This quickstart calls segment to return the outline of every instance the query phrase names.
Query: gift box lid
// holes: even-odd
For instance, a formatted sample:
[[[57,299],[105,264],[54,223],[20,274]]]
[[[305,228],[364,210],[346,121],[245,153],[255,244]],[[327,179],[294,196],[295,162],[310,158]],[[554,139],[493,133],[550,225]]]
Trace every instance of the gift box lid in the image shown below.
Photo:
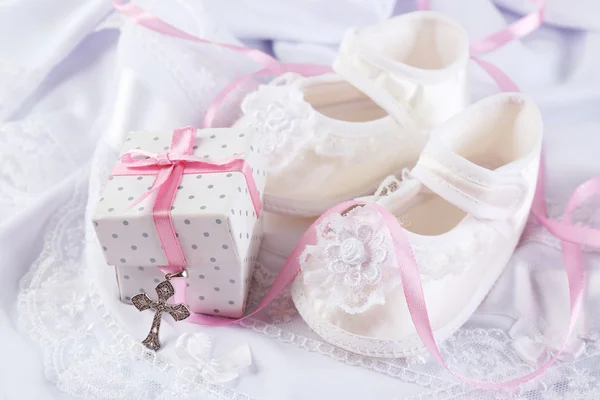
[[[251,250],[253,240],[259,240],[254,226],[259,219],[252,201],[243,172],[204,173],[184,173],[178,186],[171,209],[171,219],[187,262],[189,266],[215,266],[219,263],[234,263],[241,265]],[[135,206],[130,207],[132,202],[148,191],[155,179],[155,175],[123,176],[112,175],[108,180],[93,216],[94,226],[108,264],[135,267],[168,265],[153,219],[152,211],[156,198],[156,192]],[[242,158],[251,166],[253,178],[261,198],[267,174],[266,160],[253,142],[256,131],[252,127],[197,130],[192,154],[210,160],[222,159],[234,156]],[[170,150],[172,132],[139,132],[131,132],[125,141],[121,155],[133,149],[143,150],[153,153],[164,153]]]

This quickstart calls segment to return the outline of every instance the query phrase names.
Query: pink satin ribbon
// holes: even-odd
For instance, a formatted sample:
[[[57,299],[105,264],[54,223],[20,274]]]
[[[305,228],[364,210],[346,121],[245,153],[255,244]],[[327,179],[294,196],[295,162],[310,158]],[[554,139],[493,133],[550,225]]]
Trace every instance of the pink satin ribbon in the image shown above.
[[[495,50],[514,40],[522,38],[535,30],[542,24],[546,6],[546,0],[529,0],[533,5],[537,7],[536,11],[526,15],[503,29],[480,40],[471,43],[470,48],[470,59],[479,65],[496,83],[501,90],[505,92],[521,92],[517,86],[504,72],[494,65],[484,60],[480,59],[477,55],[481,55]],[[430,9],[430,0],[417,0],[417,8],[421,10],[426,10]]]
[[[294,72],[304,76],[311,76],[320,75],[332,71],[330,66],[304,63],[282,63],[270,55],[259,50],[251,48],[223,43],[214,42],[194,36],[163,21],[151,14],[132,2],[127,3],[123,0],[113,0],[113,5],[118,11],[127,16],[135,23],[157,32],[197,43],[216,45],[244,55],[262,66],[261,70],[239,77],[229,84],[216,96],[206,112],[202,126],[206,128],[212,127],[218,112],[228,95],[237,88],[257,76],[266,75],[280,75],[287,72]]]
[[[500,31],[486,37],[482,39],[471,43],[470,48],[470,59],[479,65],[496,83],[501,90],[505,92],[521,92],[517,86],[504,72],[494,65],[477,57],[474,53],[479,55],[493,51],[503,46],[511,41],[524,37],[539,27],[542,23],[546,5],[546,0],[530,0],[534,5],[538,7],[538,10],[521,18]]]
[[[471,43],[470,48],[471,53],[482,54],[490,52],[495,50],[514,40],[517,40],[536,30],[543,23],[546,4],[546,0],[529,0],[538,10],[524,16],[503,29],[484,38]],[[429,10],[431,7],[430,0],[416,0],[417,9],[422,10]]]
[[[470,47],[471,53],[482,54],[490,52],[495,50],[514,40],[517,40],[536,30],[543,22],[546,5],[546,0],[529,0],[537,9],[537,10],[519,19],[504,29],[475,42],[471,43]]]
[[[194,127],[188,126],[174,131],[169,152],[156,154],[140,150],[132,150],[124,154],[121,158],[121,163],[117,164],[111,172],[111,176],[127,176],[156,175],[155,179],[151,187],[128,206],[132,207],[156,192],[157,193],[152,213],[155,226],[168,263],[166,267],[160,267],[166,272],[178,272],[187,267],[187,262],[173,226],[171,215],[171,209],[177,192],[177,188],[184,174],[240,172],[244,175],[256,215],[260,216],[261,204],[260,196],[253,177],[251,168],[247,162],[239,156],[222,160],[212,160],[192,155],[196,132]]]
[[[583,258],[580,245],[600,247],[600,230],[573,224],[571,217],[572,211],[592,196],[600,192],[600,177],[594,178],[579,186],[570,198],[562,221],[549,219],[546,212],[542,161],[534,199],[531,211],[538,221],[560,240],[568,279],[570,306],[570,316],[566,337],[559,351],[550,360],[537,370],[524,376],[504,382],[480,382],[459,375],[450,371],[457,378],[470,384],[489,389],[498,389],[516,386],[526,382],[541,374],[552,365],[565,349],[581,308],[584,284]],[[384,208],[376,204],[372,204],[382,215],[392,235],[405,297],[418,334],[427,349],[438,362],[448,369],[436,344],[427,309],[419,272],[413,253],[404,231],[395,217]],[[188,317],[189,322],[214,326],[227,325],[252,316],[269,304],[295,277],[300,270],[299,257],[306,246],[317,244],[316,227],[329,215],[342,212],[353,206],[365,204],[357,201],[347,201],[331,208],[315,221],[303,236],[281,270],[270,289],[254,311],[241,318],[233,319],[197,314]],[[471,51],[480,54],[494,50],[511,41],[523,37],[542,24],[546,0],[532,0],[538,7],[537,11],[522,18],[501,31],[472,44]],[[120,0],[113,0],[115,7],[139,24],[163,33],[197,42],[211,43],[187,34],[159,20],[132,4],[124,5]],[[231,90],[257,74],[280,73],[285,70],[280,63],[263,53],[258,54],[247,49],[229,45],[222,45],[246,54],[266,67],[258,72],[238,79],[227,87]],[[494,79],[502,91],[519,91],[517,85],[497,67],[472,55],[474,60]],[[174,278],[173,283],[176,287],[175,302],[185,302],[185,280]],[[417,0],[419,9],[429,9],[429,0]],[[217,106],[225,97],[227,92],[223,91],[218,97]],[[216,111],[211,110],[207,121],[211,123]]]

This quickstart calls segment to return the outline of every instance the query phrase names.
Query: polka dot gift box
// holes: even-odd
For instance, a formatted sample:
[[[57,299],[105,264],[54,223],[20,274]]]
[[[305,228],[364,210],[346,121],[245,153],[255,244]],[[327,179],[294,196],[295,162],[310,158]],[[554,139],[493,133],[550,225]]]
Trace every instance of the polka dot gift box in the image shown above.
[[[121,300],[127,302],[138,293],[146,292],[153,297],[157,284],[165,279],[165,272],[183,268],[187,269],[186,303],[192,312],[233,317],[242,317],[249,284],[260,243],[262,228],[260,213],[260,203],[267,173],[266,159],[253,142],[254,128],[225,128],[197,130],[190,127],[168,132],[132,132],[126,140],[120,159],[111,174],[93,215],[93,223],[107,263],[115,267]]]

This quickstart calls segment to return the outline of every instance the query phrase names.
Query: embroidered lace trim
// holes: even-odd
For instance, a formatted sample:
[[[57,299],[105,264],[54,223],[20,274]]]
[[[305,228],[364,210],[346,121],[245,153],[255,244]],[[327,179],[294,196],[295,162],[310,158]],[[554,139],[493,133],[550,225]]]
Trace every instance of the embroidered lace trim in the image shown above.
[[[85,249],[95,245],[84,238],[91,227],[84,225],[88,169],[83,169],[72,200],[57,212],[49,223],[43,250],[27,275],[22,281],[18,305],[21,326],[43,348],[46,375],[62,390],[72,395],[90,399],[140,398],[144,396],[162,399],[225,398],[244,399],[249,397],[221,386],[206,384],[196,369],[168,363],[159,355],[148,351],[127,333],[107,310],[96,284],[92,267],[86,262]],[[594,329],[585,339],[583,348],[573,363],[561,362],[536,381],[513,391],[501,392],[484,391],[455,382],[426,355],[394,359],[380,359],[357,355],[323,342],[299,317],[295,310],[288,289],[255,319],[244,321],[241,325],[276,339],[348,364],[370,369],[407,382],[412,382],[428,389],[415,398],[422,399],[554,399],[564,398],[588,400],[600,397],[598,381],[600,377],[600,334]],[[442,345],[443,354],[451,366],[474,377],[492,379],[507,378],[532,369],[532,364],[515,343],[528,338],[533,344],[538,336],[525,329],[490,328],[488,316],[481,311]],[[249,304],[256,304],[268,288],[274,277],[259,266],[254,277],[253,288]],[[96,174],[92,174],[91,188],[100,187],[95,177],[107,175],[108,165],[95,165]],[[140,386],[128,384],[137,376],[146,384]],[[592,213],[578,219],[593,219],[597,208],[591,208]],[[543,351],[552,351],[543,346]]]

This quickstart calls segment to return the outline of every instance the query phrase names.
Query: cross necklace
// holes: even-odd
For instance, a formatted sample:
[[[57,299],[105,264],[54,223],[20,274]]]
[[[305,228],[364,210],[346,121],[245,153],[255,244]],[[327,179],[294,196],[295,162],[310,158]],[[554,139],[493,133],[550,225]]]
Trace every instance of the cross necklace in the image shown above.
[[[139,311],[143,311],[149,309],[155,310],[152,326],[148,335],[141,343],[149,349],[155,351],[159,350],[161,346],[159,339],[159,332],[162,315],[165,312],[171,315],[175,321],[180,321],[190,317],[190,312],[185,304],[174,304],[176,305],[167,304],[168,299],[172,297],[175,293],[174,287],[170,281],[173,278],[187,278],[187,270],[181,272],[165,275],[165,281],[160,282],[155,288],[158,298],[157,302],[153,300],[145,293],[140,293],[132,297],[132,302]]]

